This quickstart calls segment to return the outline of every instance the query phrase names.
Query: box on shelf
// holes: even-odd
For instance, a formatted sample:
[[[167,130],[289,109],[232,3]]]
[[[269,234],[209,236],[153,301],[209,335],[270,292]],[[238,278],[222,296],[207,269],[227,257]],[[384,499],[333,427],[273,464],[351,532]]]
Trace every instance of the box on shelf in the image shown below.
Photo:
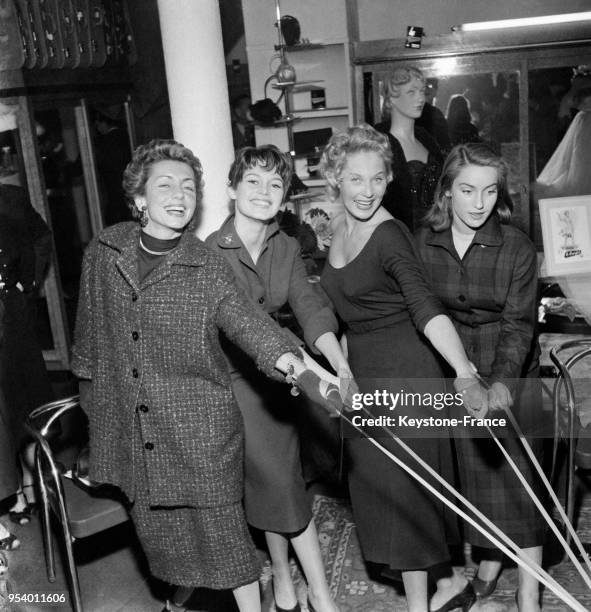
[[[326,108],[326,103],[325,88],[312,85],[303,90],[294,90],[292,93],[292,106],[295,112],[301,110],[322,109]]]

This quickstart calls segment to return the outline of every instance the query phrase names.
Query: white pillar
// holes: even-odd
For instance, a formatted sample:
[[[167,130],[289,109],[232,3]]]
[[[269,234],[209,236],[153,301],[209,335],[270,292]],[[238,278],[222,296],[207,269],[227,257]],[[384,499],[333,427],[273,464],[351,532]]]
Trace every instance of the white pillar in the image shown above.
[[[229,168],[234,156],[225,61],[222,39],[220,12],[217,0],[158,0],[158,5],[174,137],[192,150],[201,161],[204,171],[204,193],[200,223],[197,232],[198,237],[204,238],[219,226],[228,213],[228,198],[226,192],[226,181]]]

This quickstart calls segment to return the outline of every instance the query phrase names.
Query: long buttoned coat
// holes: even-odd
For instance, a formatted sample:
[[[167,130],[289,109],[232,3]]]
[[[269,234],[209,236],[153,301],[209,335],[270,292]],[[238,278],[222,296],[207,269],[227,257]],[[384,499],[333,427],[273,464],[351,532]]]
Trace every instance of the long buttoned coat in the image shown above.
[[[269,376],[277,376],[273,367],[280,355],[297,348],[267,315],[258,311],[234,282],[233,273],[223,258],[207,249],[199,239],[186,231],[176,249],[140,283],[138,279],[138,254],[139,226],[130,222],[109,227],[90,243],[84,258],[73,357],[73,371],[81,378],[91,380],[90,396],[84,407],[90,421],[90,478],[117,485],[133,500],[136,469],[146,469],[150,503],[154,505],[210,507],[240,500],[242,493],[242,462],[243,428],[241,418],[232,393],[230,377],[219,342],[219,330],[256,360],[257,366]],[[141,453],[131,452],[138,434],[141,438]]]

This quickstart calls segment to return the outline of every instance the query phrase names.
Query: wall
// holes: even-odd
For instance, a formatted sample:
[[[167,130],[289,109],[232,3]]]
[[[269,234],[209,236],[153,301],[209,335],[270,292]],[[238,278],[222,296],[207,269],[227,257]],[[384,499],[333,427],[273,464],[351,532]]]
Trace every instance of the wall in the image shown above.
[[[591,9],[590,0],[517,0],[454,0],[375,0],[357,0],[359,20],[359,40],[370,40],[406,37],[406,25],[423,26],[427,35],[449,34],[451,26],[469,22],[587,11]]]

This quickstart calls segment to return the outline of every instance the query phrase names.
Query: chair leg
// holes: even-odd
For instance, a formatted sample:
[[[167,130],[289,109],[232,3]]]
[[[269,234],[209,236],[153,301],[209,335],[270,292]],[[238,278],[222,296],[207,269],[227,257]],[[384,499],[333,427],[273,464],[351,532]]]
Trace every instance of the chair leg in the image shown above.
[[[44,543],[44,549],[48,579],[50,583],[56,582],[54,551],[50,520],[49,498],[45,481],[44,481],[38,448],[35,455],[35,465],[39,491],[40,491],[42,514],[41,513],[43,539]]]
[[[64,536],[64,545],[66,553],[66,568],[69,580],[72,599],[72,607],[75,612],[83,612],[83,608],[78,575],[75,563],[73,545],[74,538],[72,537],[69,525],[67,512],[64,501],[63,486],[58,476],[56,484],[57,486],[57,498],[59,509],[59,519],[61,523],[63,538]]]
[[[573,524],[575,499],[574,490],[575,466],[574,460],[575,456],[576,439],[575,434],[575,415],[569,411],[568,434],[567,480],[566,487],[567,485],[565,505],[566,514],[570,524]],[[571,534],[567,530],[566,537],[567,546],[571,545]]]

